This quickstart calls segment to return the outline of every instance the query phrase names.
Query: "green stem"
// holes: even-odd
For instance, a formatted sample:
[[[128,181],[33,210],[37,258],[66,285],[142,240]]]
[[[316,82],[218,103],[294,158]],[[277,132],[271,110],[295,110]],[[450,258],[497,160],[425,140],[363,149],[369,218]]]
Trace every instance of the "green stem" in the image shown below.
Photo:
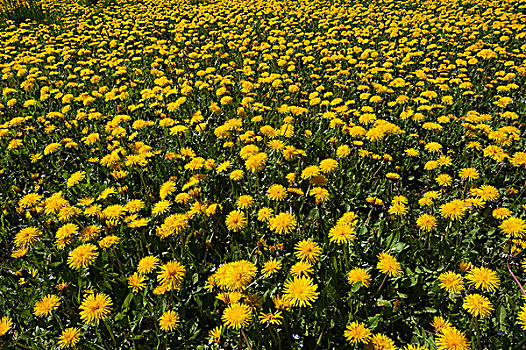
[[[344,257],[346,266],[346,270],[344,271],[349,271],[349,252],[348,254],[349,246],[347,245],[345,245],[343,249],[344,249]]]
[[[386,273],[384,277],[384,278],[380,286],[377,291],[377,295],[378,294],[384,285],[386,281],[388,275]]]
[[[103,322],[108,332],[109,333],[113,343],[114,347],[117,348],[117,343],[113,333],[110,327],[106,321],[107,320],[103,319]]]
[[[62,322],[58,316],[59,315],[54,314],[53,315],[60,327],[62,331],[64,331],[64,327]]]
[[[477,346],[478,349],[482,350],[482,348],[480,340],[480,331],[479,326],[478,319],[475,319],[476,336]]]
[[[241,327],[240,332],[249,350],[252,350],[252,348],[247,338],[243,329]]]

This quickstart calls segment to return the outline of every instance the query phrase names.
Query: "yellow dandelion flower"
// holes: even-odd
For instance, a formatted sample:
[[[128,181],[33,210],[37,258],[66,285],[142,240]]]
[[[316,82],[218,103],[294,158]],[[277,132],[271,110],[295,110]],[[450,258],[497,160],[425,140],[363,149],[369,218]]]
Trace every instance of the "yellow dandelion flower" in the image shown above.
[[[134,274],[130,276],[127,278],[128,282],[128,286],[132,291],[133,293],[137,293],[145,288],[146,284],[145,282],[146,278],[142,275],[138,273],[134,273]]]
[[[111,298],[107,295],[103,293],[91,293],[84,298],[79,308],[81,310],[80,315],[81,321],[87,324],[93,325],[97,325],[101,319],[104,319],[111,311],[112,302]]]
[[[299,242],[295,245],[295,251],[294,256],[298,259],[312,263],[314,263],[318,261],[320,257],[322,251],[320,247],[317,243],[312,241],[309,239],[307,240],[303,240]]]
[[[208,334],[209,339],[210,337],[210,341],[216,344],[218,344],[220,341],[221,333],[222,335],[223,326],[219,326],[212,329]]]
[[[267,196],[268,194],[269,199],[276,201],[281,201],[285,199],[286,199],[287,195],[288,195],[287,190],[285,187],[279,184],[273,184],[275,185],[271,185],[267,191]]]
[[[521,326],[523,330],[526,330],[526,304],[524,304],[521,308],[518,314],[518,321]],[[0,331],[0,336],[1,334],[1,329]]]
[[[290,272],[292,276],[301,276],[303,275],[307,276],[313,273],[314,272],[313,268],[311,264],[307,262],[306,262],[301,261],[296,263],[291,267]]]
[[[496,272],[490,269],[483,267],[474,267],[467,273],[466,278],[468,280],[468,284],[475,286],[475,288],[480,289],[491,292],[495,291],[500,286],[500,281]]]
[[[421,214],[417,220],[417,224],[420,229],[426,232],[428,232],[432,230],[437,227],[436,219],[432,215],[426,214]]]
[[[96,259],[98,255],[97,247],[94,244],[88,243],[79,246],[69,253],[67,261],[68,265],[73,269],[78,270],[82,268],[85,268],[91,265]]]
[[[246,225],[247,221],[246,217],[244,213],[238,210],[232,210],[227,216],[225,222],[227,229],[232,231],[237,232],[241,231]]]
[[[378,256],[379,261],[378,262],[377,267],[380,272],[392,277],[396,277],[402,273],[402,270],[400,264],[396,259],[396,258],[387,253],[380,253]]]
[[[318,298],[319,292],[315,292],[318,288],[311,277],[295,277],[286,281],[284,287],[284,298],[290,301],[292,306],[311,306],[314,301]]]
[[[347,279],[349,284],[360,283],[365,287],[368,288],[370,284],[371,280],[371,276],[365,269],[361,268],[355,268],[350,271],[349,271],[347,275]]]
[[[252,318],[250,307],[244,304],[237,303],[233,303],[228,306],[225,310],[222,316],[222,320],[227,327],[228,328],[240,329],[240,328],[248,326]]]
[[[263,267],[261,270],[262,275],[266,277],[270,276],[273,274],[278,272],[282,268],[282,264],[281,262],[274,259],[272,259],[266,262],[265,262]]]
[[[344,335],[347,340],[351,345],[360,344],[368,344],[372,335],[371,331],[367,328],[365,324],[358,322],[352,322],[345,327]]]
[[[60,297],[57,297],[59,296],[53,294],[49,294],[37,302],[36,303],[33,308],[33,312],[35,316],[40,317],[49,315],[56,309],[57,309],[60,304]]]
[[[437,350],[467,350],[471,349],[470,345],[465,336],[462,332],[457,329],[452,327],[443,328],[442,332],[438,334],[435,343]]]
[[[0,336],[2,336],[4,335],[12,328],[13,324],[12,320],[9,316],[5,316],[0,319]]]
[[[270,229],[274,232],[278,234],[286,234],[290,233],[297,223],[296,219],[293,214],[285,213],[280,213],[275,216],[269,219],[269,223]]]
[[[182,283],[184,277],[186,273],[186,269],[183,265],[176,261],[171,261],[161,266],[157,276],[157,281],[169,291],[179,289]]]
[[[451,271],[448,271],[441,274],[438,279],[440,282],[440,287],[451,293],[459,294],[464,288],[464,284],[463,277],[460,275]]]
[[[526,221],[520,218],[512,216],[503,221],[499,226],[502,232],[508,236],[511,236],[517,238],[524,238],[526,231]]]
[[[167,310],[159,319],[159,325],[160,329],[166,332],[172,331],[174,329],[178,327],[179,323],[179,318],[178,314],[174,311],[170,310]]]
[[[151,272],[155,270],[157,267],[159,263],[159,259],[157,257],[153,256],[146,256],[140,260],[137,266],[137,272],[140,274],[146,274]]]
[[[329,238],[330,242],[338,244],[346,244],[354,240],[356,231],[354,227],[344,222],[337,223],[337,224],[329,230]]]
[[[491,303],[488,298],[479,294],[470,294],[465,297],[463,305],[463,308],[467,310],[472,316],[476,317],[480,317],[484,318],[490,315],[493,310],[493,307]]]
[[[15,247],[19,248],[26,247],[32,247],[38,239],[42,234],[42,232],[39,228],[33,227],[27,227],[22,229],[15,235],[14,239],[14,243]]]
[[[60,348],[64,348],[73,347],[79,342],[80,338],[80,328],[74,327],[69,327],[71,328],[66,328],[62,333],[59,339],[58,343]]]

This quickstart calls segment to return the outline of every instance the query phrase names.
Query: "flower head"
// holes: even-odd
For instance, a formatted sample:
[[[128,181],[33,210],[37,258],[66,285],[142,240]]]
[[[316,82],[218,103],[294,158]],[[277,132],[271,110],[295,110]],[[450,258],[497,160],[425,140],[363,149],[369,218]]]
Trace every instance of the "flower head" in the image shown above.
[[[232,328],[237,329],[248,326],[252,317],[250,307],[244,304],[237,303],[233,303],[228,306],[225,310],[222,316],[222,320],[228,328]]]
[[[295,226],[296,226],[297,222],[295,218],[292,214],[286,213],[280,213],[275,216],[269,220],[270,228],[272,231],[278,234],[286,234],[290,233]]]
[[[472,285],[483,290],[492,292],[496,290],[500,285],[500,281],[496,272],[490,269],[483,267],[474,267],[467,273],[466,278],[468,280],[468,284]]]
[[[168,290],[174,290],[179,289],[182,283],[184,277],[186,273],[186,269],[183,265],[176,261],[170,261],[160,267],[160,271],[158,272],[157,279],[160,284]]]
[[[470,345],[465,336],[462,332],[457,329],[453,327],[449,327],[443,329],[441,333],[438,334],[435,343],[438,350],[470,350]]]
[[[400,264],[396,259],[396,258],[387,253],[380,253],[378,256],[379,261],[378,262],[377,267],[380,271],[381,272],[388,275],[392,277],[395,277],[401,274],[402,270]]]
[[[440,287],[451,293],[455,293],[456,294],[461,292],[464,288],[464,284],[462,276],[451,271],[448,271],[441,274],[438,279],[440,282]]]
[[[284,298],[290,301],[292,306],[310,306],[312,302],[316,300],[319,294],[316,290],[317,290],[318,286],[314,283],[311,277],[295,277],[286,281],[284,287]]]
[[[80,328],[74,327],[69,327],[71,328],[66,328],[62,333],[59,339],[58,343],[60,348],[66,348],[75,346],[79,341],[80,339]]]
[[[295,254],[294,252],[295,257],[303,261],[307,261],[311,263],[314,263],[318,261],[322,251],[318,244],[314,242],[310,240],[303,240],[299,242],[295,245]]]
[[[356,322],[352,322],[346,326],[344,333],[345,338],[349,341],[352,346],[359,343],[363,343],[365,344],[369,343],[370,339],[372,335],[371,331],[362,323]]]
[[[82,321],[86,324],[94,325],[98,324],[100,320],[105,318],[109,314],[111,310],[112,302],[111,298],[107,295],[103,293],[92,293],[85,297],[82,302],[80,307],[80,317]]]
[[[355,268],[350,271],[349,271],[347,275],[347,279],[349,284],[360,283],[365,287],[369,287],[371,280],[371,276],[365,269],[361,268]]]
[[[39,317],[49,315],[51,314],[53,310],[57,309],[60,304],[60,299],[57,295],[51,294],[44,297],[34,305],[33,312],[35,316]]]
[[[247,221],[246,217],[244,213],[238,210],[234,210],[229,213],[226,218],[225,223],[227,227],[227,229],[232,231],[237,232],[241,231],[246,225]]]
[[[177,327],[179,323],[179,318],[178,314],[174,311],[170,310],[167,310],[159,319],[159,326],[161,330],[166,331],[166,332],[171,331]]]
[[[13,324],[12,320],[9,316],[5,316],[0,319],[0,336],[2,336],[4,335],[12,328]]]
[[[491,303],[488,298],[479,294],[470,294],[465,297],[463,305],[463,308],[467,310],[472,316],[479,317],[479,316],[483,318],[490,315],[493,308]]]
[[[78,270],[86,267],[90,265],[94,262],[98,255],[97,248],[94,244],[88,243],[79,246],[69,253],[67,261],[68,265],[73,269]]]

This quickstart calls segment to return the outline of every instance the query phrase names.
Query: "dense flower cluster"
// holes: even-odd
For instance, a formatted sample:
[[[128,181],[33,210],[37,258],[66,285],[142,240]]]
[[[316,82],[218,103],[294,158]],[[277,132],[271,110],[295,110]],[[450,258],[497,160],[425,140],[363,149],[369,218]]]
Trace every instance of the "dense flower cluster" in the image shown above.
[[[0,268],[0,348],[154,348],[158,347],[287,349],[304,348],[430,349],[517,348],[524,338],[526,308],[519,285],[526,275],[526,157],[524,138],[526,114],[526,5],[523,0],[412,1],[288,0],[164,0],[82,1],[44,0],[41,5],[50,13],[62,14],[57,23],[0,22],[0,236],[2,240]]]

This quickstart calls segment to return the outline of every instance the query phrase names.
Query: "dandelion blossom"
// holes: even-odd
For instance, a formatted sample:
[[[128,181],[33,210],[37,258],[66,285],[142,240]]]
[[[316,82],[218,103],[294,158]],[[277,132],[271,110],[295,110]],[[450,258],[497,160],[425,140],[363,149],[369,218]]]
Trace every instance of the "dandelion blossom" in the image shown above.
[[[0,319],[0,336],[2,336],[4,335],[12,328],[13,324],[11,317],[5,316]]]
[[[242,195],[244,196],[240,196],[237,201],[236,204],[240,209],[248,209],[252,207],[254,203],[254,200],[252,196],[248,195]]]
[[[275,313],[260,313],[259,317],[258,317],[260,321],[258,322],[261,324],[268,323],[272,324],[281,325],[282,324],[283,316],[281,315],[282,311],[279,311]]]
[[[172,290],[179,289],[184,277],[186,273],[186,269],[183,265],[176,261],[171,261],[161,266],[161,271],[158,272],[157,279],[160,284],[168,290]]]
[[[452,327],[452,324],[447,320],[440,316],[435,316],[431,325],[435,330],[437,333],[441,333],[446,329]]]
[[[314,272],[311,264],[307,262],[301,261],[296,263],[291,267],[290,272],[292,276],[299,276],[303,275],[307,276],[313,273]]]
[[[152,209],[152,216],[156,216],[164,214],[169,211],[171,204],[172,203],[168,200],[162,200],[156,203],[155,203]]]
[[[210,341],[216,344],[218,344],[220,341],[221,334],[223,329],[223,326],[219,326],[217,327],[216,327],[210,331],[209,330],[208,336],[210,339]]]
[[[111,298],[107,295],[103,293],[90,294],[84,298],[79,309],[81,310],[80,315],[81,320],[86,324],[97,325],[101,319],[103,319],[109,314],[111,310],[112,302]]]
[[[141,274],[146,274],[151,272],[156,269],[159,263],[159,259],[157,257],[153,256],[146,256],[140,260],[137,266],[137,272]]]
[[[237,329],[248,326],[252,317],[251,312],[249,306],[244,304],[234,303],[228,306],[225,310],[222,316],[222,320],[228,328],[232,328]]]
[[[475,286],[477,289],[481,289],[484,291],[494,292],[499,286],[500,282],[496,272],[490,269],[483,267],[474,267],[467,273],[466,278],[468,280],[468,284]]]
[[[448,271],[441,274],[438,279],[440,282],[440,287],[444,289],[448,292],[457,294],[461,292],[464,288],[464,284],[462,276],[458,274],[451,271]]]
[[[468,350],[471,348],[469,343],[466,338],[466,337],[462,332],[457,329],[452,327],[447,327],[449,328],[444,328],[442,332],[438,334],[435,343],[436,347],[437,345],[437,350]]]
[[[246,217],[244,213],[238,210],[232,210],[227,216],[225,222],[227,229],[232,231],[237,232],[241,231],[246,225],[247,221]]]
[[[349,284],[360,283],[367,288],[370,284],[371,280],[371,276],[365,269],[361,268],[355,268],[348,272],[347,277],[348,282]]]
[[[270,199],[274,201],[281,201],[287,198],[287,191],[285,187],[279,184],[275,184],[271,186],[270,186],[267,192],[269,199]]]
[[[524,304],[521,308],[519,313],[518,314],[518,321],[521,326],[523,330],[526,330],[526,304]],[[0,334],[1,336],[1,332],[0,330]]]
[[[383,334],[374,334],[370,339],[370,343],[372,344],[373,348],[374,349],[391,350],[395,350],[396,348],[393,340],[391,339],[387,336]]]
[[[345,338],[349,341],[351,345],[362,343],[366,344],[369,343],[370,339],[372,335],[371,331],[362,323],[356,322],[352,322],[346,326],[344,333]]]
[[[144,289],[146,285],[145,280],[146,279],[143,275],[136,273],[135,273],[127,278],[128,282],[128,287],[131,289],[133,293],[136,293]]]
[[[344,222],[336,224],[333,228],[330,229],[329,234],[329,240],[334,243],[341,244],[345,244],[351,242],[355,237],[355,228],[348,224]]]
[[[309,240],[303,240],[299,242],[295,245],[295,252],[294,254],[296,258],[303,261],[307,261],[311,263],[314,263],[318,261],[322,251],[318,244],[316,242],[312,242],[309,238]]]
[[[234,291],[241,290],[249,284],[257,274],[257,267],[251,262],[245,260],[241,260],[222,265],[219,267],[215,274],[217,285],[223,290]]]
[[[84,171],[78,171],[72,174],[71,174],[67,181],[67,187],[69,188],[81,182],[85,177],[86,172]]]
[[[20,248],[25,247],[29,247],[33,246],[38,239],[42,234],[41,230],[35,227],[27,227],[22,229],[15,235],[14,242],[15,247]]]
[[[269,220],[270,225],[270,229],[274,232],[278,234],[286,234],[290,233],[295,226],[296,226],[297,222],[295,218],[292,214],[286,213],[279,213],[274,217]]]
[[[465,297],[463,305],[463,308],[467,310],[472,316],[476,317],[480,317],[484,318],[490,315],[493,308],[491,303],[488,298],[479,294],[470,294]]]
[[[518,238],[523,238],[526,232],[526,221],[520,218],[514,217],[513,216],[504,220],[499,227],[504,234]]]
[[[40,317],[49,315],[56,309],[57,309],[60,304],[60,299],[57,295],[51,294],[44,297],[34,305],[33,312],[35,316]]]
[[[282,268],[282,264],[281,262],[274,259],[272,259],[266,262],[265,262],[263,267],[261,270],[262,275],[266,277],[270,276],[273,274],[278,272]]]
[[[60,348],[66,348],[75,346],[79,341],[80,339],[80,328],[74,327],[69,327],[71,328],[66,328],[62,333],[59,339],[58,343]]]
[[[387,253],[380,253],[378,256],[379,261],[378,262],[377,267],[380,271],[381,272],[388,275],[392,277],[395,277],[401,274],[402,272],[400,264],[396,259],[396,258]]]
[[[468,207],[463,200],[456,199],[452,201],[444,204],[440,206],[440,213],[444,218],[448,218],[454,221],[460,218],[464,215],[464,213],[468,208]]]
[[[423,214],[421,215],[420,215],[416,222],[419,228],[424,231],[428,232],[432,230],[437,227],[436,219],[434,216],[427,214]]]
[[[98,255],[97,248],[94,244],[88,243],[79,246],[69,253],[67,261],[68,265],[73,269],[78,270],[86,267],[90,265],[94,262]]]
[[[179,318],[178,314],[174,311],[170,310],[167,310],[159,319],[159,326],[161,330],[166,331],[166,332],[171,331],[177,327],[179,323]]]
[[[318,286],[314,283],[312,278],[308,277],[294,277],[294,279],[290,279],[285,282],[284,289],[284,299],[289,300],[292,306],[311,306],[311,303],[317,299],[319,292],[316,292]]]

